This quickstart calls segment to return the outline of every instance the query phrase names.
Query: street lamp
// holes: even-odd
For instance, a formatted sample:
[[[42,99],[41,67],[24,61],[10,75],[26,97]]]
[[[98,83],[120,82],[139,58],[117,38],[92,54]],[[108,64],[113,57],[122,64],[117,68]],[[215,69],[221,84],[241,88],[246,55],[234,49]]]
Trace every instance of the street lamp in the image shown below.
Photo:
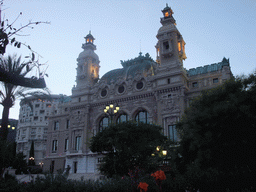
[[[106,106],[105,110],[104,108],[104,113],[108,115],[109,117],[110,115],[110,123],[112,124],[113,123],[113,119],[114,115],[118,112],[120,108],[119,109],[118,103],[114,108],[114,104],[110,104],[109,106]]]
[[[39,162],[39,164],[41,167],[42,168],[44,163],[42,162],[43,161]]]
[[[167,150],[162,150],[162,153],[165,157],[167,154]]]
[[[113,121],[113,117],[116,115],[120,108],[119,107],[117,103],[115,107],[114,104],[110,104],[109,106],[106,106],[105,110],[104,108],[104,113],[108,116],[110,117],[110,122],[112,126]],[[115,156],[116,151],[115,146],[113,146],[114,152],[114,157],[115,155],[114,160],[114,170],[115,174],[117,173],[116,168],[116,154]]]

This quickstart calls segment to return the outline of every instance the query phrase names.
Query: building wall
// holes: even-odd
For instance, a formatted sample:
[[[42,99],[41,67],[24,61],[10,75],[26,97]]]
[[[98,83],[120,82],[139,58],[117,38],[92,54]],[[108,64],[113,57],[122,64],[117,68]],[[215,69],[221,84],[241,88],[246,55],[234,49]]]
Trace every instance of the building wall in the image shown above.
[[[163,26],[158,31],[157,35],[158,41],[156,46],[157,52],[157,59],[155,62],[147,53],[144,57],[140,52],[139,56],[128,61],[120,61],[124,68],[116,70],[112,70],[102,76],[100,80],[93,78],[95,74],[91,74],[90,66],[99,65],[99,57],[93,52],[97,48],[93,43],[86,43],[82,45],[84,52],[80,53],[78,59],[77,85],[72,88],[72,101],[69,103],[63,103],[58,106],[59,113],[52,115],[49,120],[45,164],[45,170],[49,170],[49,166],[53,159],[60,158],[66,161],[58,161],[60,167],[71,167],[73,173],[77,165],[77,173],[98,173],[98,169],[102,157],[96,153],[92,153],[89,149],[91,137],[100,131],[100,124],[106,115],[103,110],[108,104],[119,104],[120,110],[113,118],[114,123],[123,114],[127,115],[129,120],[135,121],[138,114],[146,114],[147,118],[147,123],[153,123],[163,127],[163,134],[171,138],[171,130],[180,119],[191,101],[200,94],[201,91],[212,88],[221,84],[232,76],[228,60],[224,58],[221,62],[214,64],[187,70],[183,66],[183,62],[186,58],[185,51],[185,43],[180,33],[176,27],[174,18],[171,15],[160,19]],[[67,150],[65,150],[65,139],[69,138],[69,145]],[[57,151],[53,150],[54,141],[58,141]],[[54,130],[55,122],[59,122],[60,126],[58,130]],[[67,119],[70,120],[70,125],[67,129],[66,123]],[[163,10],[171,12],[169,6]],[[86,38],[94,39],[90,33]],[[78,139],[81,145],[77,148]],[[83,68],[87,69],[82,73]],[[178,142],[179,138],[174,140]]]
[[[32,108],[22,100],[20,103],[19,124],[18,124],[16,136],[17,148],[17,153],[22,151],[28,161],[32,140],[34,141],[34,147],[35,161],[36,165],[43,161],[45,154],[46,148],[46,144],[48,128],[48,120],[50,115],[57,114],[58,112],[57,106],[60,101],[61,95],[52,95],[52,101],[31,97],[29,99],[31,102]]]

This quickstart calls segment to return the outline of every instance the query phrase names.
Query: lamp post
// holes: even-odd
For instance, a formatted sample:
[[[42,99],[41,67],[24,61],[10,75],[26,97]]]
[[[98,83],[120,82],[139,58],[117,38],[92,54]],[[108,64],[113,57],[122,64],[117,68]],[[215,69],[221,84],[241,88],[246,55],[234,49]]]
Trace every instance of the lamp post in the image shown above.
[[[117,103],[115,107],[114,104],[110,104],[109,106],[106,106],[105,110],[104,108],[104,113],[108,116],[110,117],[110,122],[111,126],[113,122],[113,117],[116,115],[120,108],[119,107]],[[115,174],[117,173],[116,168],[116,154],[115,156],[116,151],[115,146],[113,146],[114,152],[114,170]]]
[[[43,164],[45,164],[41,161],[42,162],[39,162],[40,167],[43,168]]]
[[[34,160],[35,158],[34,157],[30,157],[29,160],[29,165],[34,165]]]
[[[104,110],[105,114],[107,114],[110,118],[110,122],[112,125],[113,121],[113,118],[117,112],[118,112],[120,108],[119,109],[118,103],[114,108],[114,104],[109,104],[111,105],[107,106],[106,107]]]

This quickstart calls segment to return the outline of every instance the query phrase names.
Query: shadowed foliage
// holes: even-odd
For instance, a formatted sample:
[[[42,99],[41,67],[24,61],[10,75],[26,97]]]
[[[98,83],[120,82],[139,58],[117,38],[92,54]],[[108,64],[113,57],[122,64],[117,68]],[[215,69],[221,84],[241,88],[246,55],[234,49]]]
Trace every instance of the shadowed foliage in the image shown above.
[[[246,77],[239,77],[235,79],[231,79],[222,85],[208,91],[204,91],[201,96],[194,100],[177,126],[182,136],[179,151],[183,158],[179,159],[177,163],[180,173],[185,174],[191,179],[190,181],[198,184],[200,179],[202,185],[208,182],[212,184],[232,187],[238,190],[240,186],[243,187],[255,185],[251,178],[255,178],[255,170],[256,166],[255,162],[256,150],[256,96],[256,72]]]
[[[134,169],[135,166],[138,166],[148,172],[156,169],[158,165],[152,161],[151,154],[155,151],[157,146],[168,146],[169,141],[166,136],[161,133],[162,127],[150,124],[149,124],[127,122],[114,125],[110,126],[97,134],[96,136],[92,137],[91,144],[90,148],[92,152],[97,152],[105,154],[104,163],[100,166],[100,171],[109,176],[116,174],[121,175],[126,175],[129,171],[129,169]]]

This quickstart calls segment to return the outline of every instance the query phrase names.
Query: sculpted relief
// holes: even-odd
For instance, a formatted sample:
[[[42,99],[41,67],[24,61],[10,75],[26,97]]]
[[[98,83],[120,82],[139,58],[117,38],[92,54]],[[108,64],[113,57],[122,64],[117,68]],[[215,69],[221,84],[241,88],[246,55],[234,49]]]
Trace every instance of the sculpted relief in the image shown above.
[[[176,93],[169,93],[171,94],[163,95],[162,98],[163,108],[163,112],[179,112],[180,108],[179,106],[180,96]]]
[[[71,118],[72,116],[73,125],[76,127],[80,126],[84,126],[84,111],[73,111],[72,114]]]

